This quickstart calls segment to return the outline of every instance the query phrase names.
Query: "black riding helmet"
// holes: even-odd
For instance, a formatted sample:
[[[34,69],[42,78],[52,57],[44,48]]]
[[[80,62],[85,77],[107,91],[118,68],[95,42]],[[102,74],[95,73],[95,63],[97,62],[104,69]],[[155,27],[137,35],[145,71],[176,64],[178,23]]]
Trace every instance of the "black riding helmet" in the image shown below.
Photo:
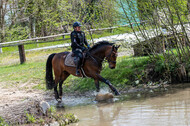
[[[81,27],[82,26],[80,22],[74,22],[73,27],[73,28],[78,26]]]

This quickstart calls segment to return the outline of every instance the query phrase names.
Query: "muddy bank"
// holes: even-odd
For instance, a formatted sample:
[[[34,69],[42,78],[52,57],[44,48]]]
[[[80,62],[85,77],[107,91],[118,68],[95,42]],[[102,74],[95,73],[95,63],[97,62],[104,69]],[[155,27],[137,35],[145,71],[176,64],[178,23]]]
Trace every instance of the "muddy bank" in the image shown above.
[[[32,90],[21,90],[14,88],[4,88],[0,87],[0,117],[2,117],[7,123],[12,124],[22,124],[27,122],[26,117],[26,113],[32,114],[33,115],[39,116],[39,108],[38,106],[40,101],[44,100],[47,101],[51,100],[53,97],[53,93],[49,91],[44,92],[46,91]]]

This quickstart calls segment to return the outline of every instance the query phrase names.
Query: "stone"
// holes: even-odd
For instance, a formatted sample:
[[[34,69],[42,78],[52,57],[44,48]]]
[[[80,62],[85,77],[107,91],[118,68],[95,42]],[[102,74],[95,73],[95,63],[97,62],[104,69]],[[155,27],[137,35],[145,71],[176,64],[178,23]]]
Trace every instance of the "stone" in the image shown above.
[[[105,94],[97,94],[95,100],[98,101],[105,101],[111,99],[115,98],[114,97],[112,93],[107,93]]]
[[[44,114],[46,115],[48,111],[48,110],[50,107],[50,105],[45,101],[41,101],[39,105],[41,110],[43,113]]]
[[[57,122],[50,123],[49,126],[60,126],[58,122],[56,121]]]

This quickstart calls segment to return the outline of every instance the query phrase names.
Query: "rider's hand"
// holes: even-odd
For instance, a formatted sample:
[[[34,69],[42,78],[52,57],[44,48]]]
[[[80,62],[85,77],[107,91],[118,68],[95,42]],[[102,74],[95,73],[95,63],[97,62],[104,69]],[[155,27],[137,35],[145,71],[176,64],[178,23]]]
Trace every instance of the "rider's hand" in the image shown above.
[[[82,48],[83,53],[86,49],[85,47],[82,47]]]
[[[87,45],[89,51],[91,48],[88,44],[88,47]]]

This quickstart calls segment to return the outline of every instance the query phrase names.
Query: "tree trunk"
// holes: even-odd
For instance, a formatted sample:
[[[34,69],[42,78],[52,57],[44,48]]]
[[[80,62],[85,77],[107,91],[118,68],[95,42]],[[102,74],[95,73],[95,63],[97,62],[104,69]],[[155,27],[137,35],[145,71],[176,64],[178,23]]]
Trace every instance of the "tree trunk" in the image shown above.
[[[29,17],[29,24],[30,32],[30,36],[31,38],[35,37],[35,22],[34,17]]]
[[[190,0],[188,0],[187,3],[187,8],[189,15],[190,13]]]
[[[1,43],[4,42],[5,32],[5,15],[7,11],[7,4],[8,0],[0,0],[0,41]]]

